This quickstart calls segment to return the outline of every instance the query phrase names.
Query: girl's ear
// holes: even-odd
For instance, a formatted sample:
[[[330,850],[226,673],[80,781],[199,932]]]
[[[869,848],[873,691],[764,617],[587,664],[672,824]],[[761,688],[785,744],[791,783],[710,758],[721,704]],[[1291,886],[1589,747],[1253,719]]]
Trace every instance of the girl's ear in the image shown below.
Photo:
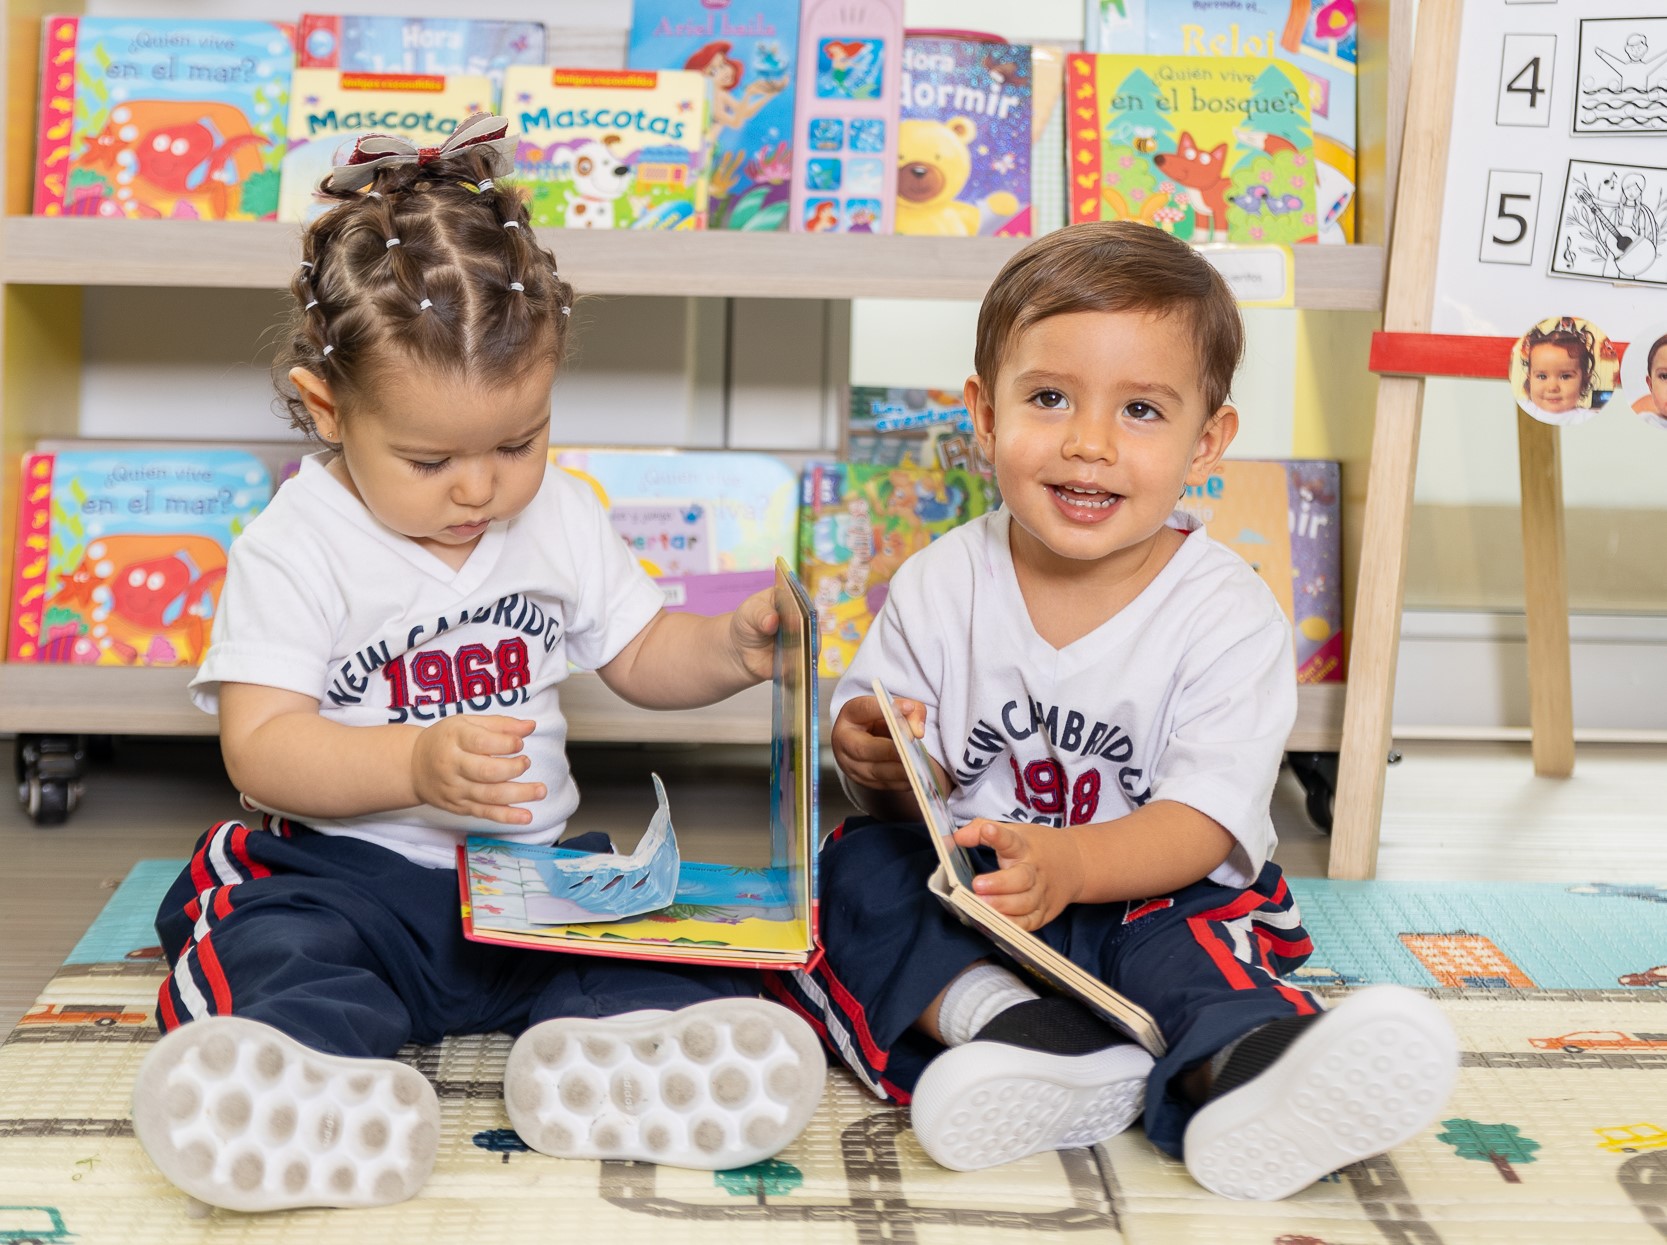
[[[330,386],[324,379],[303,367],[293,367],[287,377],[295,387],[320,439],[332,445],[340,444],[339,411]]]

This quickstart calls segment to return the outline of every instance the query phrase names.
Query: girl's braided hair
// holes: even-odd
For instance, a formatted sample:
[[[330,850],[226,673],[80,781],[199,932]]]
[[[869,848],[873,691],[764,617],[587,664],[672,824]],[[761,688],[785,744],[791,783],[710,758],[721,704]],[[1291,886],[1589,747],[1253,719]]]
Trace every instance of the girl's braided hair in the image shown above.
[[[290,286],[294,301],[273,367],[279,403],[294,428],[318,435],[289,371],[298,366],[328,382],[338,406],[350,409],[362,402],[388,371],[418,363],[451,379],[495,388],[518,381],[543,363],[560,363],[565,353],[573,289],[557,275],[555,257],[533,238],[526,205],[514,188],[495,184],[491,151],[468,147],[376,169],[365,191],[337,188],[327,176],[319,187],[319,195],[336,203],[303,232],[301,265]]]

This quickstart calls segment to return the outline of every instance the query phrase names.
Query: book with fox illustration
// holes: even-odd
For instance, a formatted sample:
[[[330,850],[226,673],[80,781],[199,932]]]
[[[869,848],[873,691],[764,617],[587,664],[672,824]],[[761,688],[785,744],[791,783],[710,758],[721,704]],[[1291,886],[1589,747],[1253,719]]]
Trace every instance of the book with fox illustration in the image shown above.
[[[927,887],[959,921],[987,935],[999,950],[1020,967],[1060,993],[1074,996],[1158,1058],[1166,1051],[1166,1040],[1151,1014],[988,905],[973,889],[974,868],[969,853],[953,841],[957,826],[924,745],[896,714],[891,697],[877,679],[872,687],[940,862]]]
[[[288,125],[289,146],[283,162],[279,220],[301,222],[312,220],[330,205],[314,196],[319,183],[335,165],[345,162],[357,138],[372,132],[399,135],[422,147],[439,146],[470,114],[491,111],[494,92],[490,79],[482,75],[449,75],[362,72],[343,69],[302,68],[295,70]]]
[[[433,75],[485,75],[501,93],[504,73],[510,64],[546,64],[545,27],[539,22],[456,18],[426,18],[380,15],[305,14],[301,15],[298,28],[298,66],[306,68],[344,69],[349,71]]]
[[[227,547],[268,502],[272,489],[270,470],[250,452],[195,448],[70,450],[25,455],[20,481],[18,530],[7,655],[9,661],[118,665],[196,665],[206,650],[225,572]]]
[[[769,866],[753,868],[681,860],[676,853],[669,803],[656,777],[657,811],[642,844],[629,856],[514,844],[489,836],[470,836],[459,849],[459,874],[465,935],[474,941],[593,955],[756,968],[804,968],[820,956],[816,906],[818,731],[815,613],[801,584],[784,561],[776,561],[776,608],[781,621],[776,637],[773,679]],[[647,910],[637,897],[647,892],[658,904]]]
[[[1273,59],[1235,56],[1191,57],[1077,53],[1067,56],[1068,142],[1071,180],[1069,206],[1071,222],[1120,219],[1143,221],[1189,242],[1282,245],[1317,242],[1319,230],[1316,194],[1318,175],[1306,80],[1295,68]]]
[[[529,207],[534,225],[594,229],[705,229],[708,199],[707,130],[708,78],[692,70],[584,69],[514,66],[506,72],[503,111],[519,140],[516,157],[517,183],[531,195]]]
[[[214,19],[161,19],[52,15],[43,19],[42,67],[33,211],[38,215],[235,220],[271,219],[276,211],[295,51],[293,26],[281,23]]]

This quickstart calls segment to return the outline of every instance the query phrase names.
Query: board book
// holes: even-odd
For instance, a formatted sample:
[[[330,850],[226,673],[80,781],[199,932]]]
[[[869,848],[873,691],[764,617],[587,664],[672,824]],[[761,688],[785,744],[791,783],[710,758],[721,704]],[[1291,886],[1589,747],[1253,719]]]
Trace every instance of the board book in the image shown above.
[[[493,84],[495,101],[501,93],[504,73],[510,64],[547,64],[545,27],[539,22],[452,18],[431,18],[307,13],[301,16],[298,28],[298,66],[306,68],[344,69],[357,72],[487,76]]]
[[[529,206],[533,225],[595,229],[705,229],[708,194],[708,177],[704,140],[707,121],[707,78],[692,71],[585,69],[514,66],[505,75],[504,110],[519,140],[516,158],[517,181],[531,196]]]
[[[283,164],[279,219],[294,222],[312,221],[331,205],[314,197],[317,186],[335,165],[345,163],[356,140],[371,131],[405,137],[420,147],[437,147],[471,114],[490,111],[494,94],[491,82],[485,76],[421,74],[304,68],[295,71],[288,127],[289,145]]]
[[[794,96],[800,0],[634,0],[628,67],[655,70],[686,70],[702,74],[709,82],[708,118],[704,143],[709,174],[708,228],[773,232],[787,228],[793,157]]]
[[[900,122],[898,127],[896,233],[941,236],[1031,236],[1032,49],[987,38],[910,33],[903,43]]]
[[[835,678],[848,668],[870,624],[884,603],[892,576],[905,559],[964,522],[994,507],[994,486],[975,472],[825,462],[808,464],[802,477],[799,522],[800,571],[817,613],[821,635],[821,674]]]
[[[1293,68],[1273,59],[1245,57],[1176,57],[1074,53],[1067,57],[1068,142],[1071,174],[1070,221],[1137,219],[1189,242],[1281,245],[1318,241],[1315,155],[1305,81]]]
[[[113,665],[196,665],[206,650],[224,576],[228,546],[271,498],[271,472],[257,457],[239,450],[183,449],[66,450],[25,455],[20,478],[17,546],[13,576],[7,661]]]
[[[916,467],[943,470],[958,468],[973,471],[994,484],[993,467],[978,448],[969,413],[960,390],[851,386],[843,458],[856,463]]]
[[[878,679],[871,685],[905,770],[911,789],[940,862],[927,887],[959,921],[985,934],[1004,955],[1057,991],[1075,997],[1158,1058],[1166,1051],[1166,1040],[1151,1014],[985,903],[973,889],[974,867],[969,853],[953,840],[957,826],[923,743],[897,715],[891,698]]]
[[[530,847],[484,836],[470,836],[459,849],[459,875],[465,936],[475,941],[592,955],[755,968],[805,968],[819,958],[816,892],[818,729],[815,614],[802,586],[783,560],[776,563],[776,606],[781,622],[776,638],[773,676],[770,826],[771,864],[761,869],[681,860],[671,904],[648,913],[580,924],[541,923],[530,918],[561,911],[549,881],[564,849]],[[626,861],[607,855],[566,852],[567,858],[587,856],[602,869],[625,864],[615,889],[641,879],[660,846],[652,841]],[[657,778],[658,815],[667,839],[672,836],[669,806]],[[581,884],[596,892],[611,879],[580,878]]]
[[[220,220],[271,219],[276,214],[295,52],[293,26],[262,21],[159,19],[50,15],[43,19],[42,69],[33,206],[34,214]]]

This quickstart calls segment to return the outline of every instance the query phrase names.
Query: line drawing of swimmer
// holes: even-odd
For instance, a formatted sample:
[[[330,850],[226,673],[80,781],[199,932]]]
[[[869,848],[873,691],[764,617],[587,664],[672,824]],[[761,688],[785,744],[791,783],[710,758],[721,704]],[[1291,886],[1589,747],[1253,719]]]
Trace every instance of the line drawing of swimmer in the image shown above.
[[[1592,50],[1618,76],[1620,89],[1648,91],[1652,80],[1667,63],[1667,50],[1647,59],[1648,41],[1643,33],[1635,32],[1627,36],[1624,45],[1625,60],[1621,59],[1603,48],[1594,46]]]

